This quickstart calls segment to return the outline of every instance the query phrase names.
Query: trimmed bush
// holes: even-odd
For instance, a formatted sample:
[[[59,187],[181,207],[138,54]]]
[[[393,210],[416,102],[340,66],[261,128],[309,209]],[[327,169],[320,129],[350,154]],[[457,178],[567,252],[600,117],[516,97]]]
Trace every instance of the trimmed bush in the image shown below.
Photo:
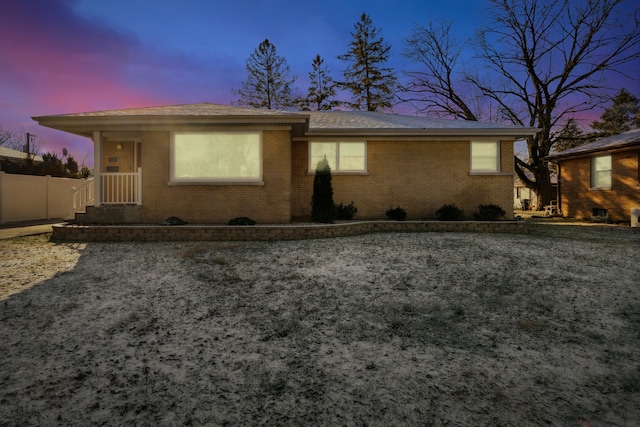
[[[399,207],[393,208],[389,208],[389,209],[385,211],[387,218],[392,220],[399,221],[403,221],[406,219],[407,213],[404,209],[398,206]]]
[[[506,213],[500,206],[493,204],[487,205],[478,205],[478,211],[474,213],[475,220],[482,221],[495,221],[500,219],[504,217]]]
[[[228,225],[239,226],[248,226],[255,225],[256,223],[257,222],[247,217],[238,217],[231,219],[228,223]]]
[[[171,226],[178,225],[184,225],[188,224],[187,222],[177,217],[173,216],[171,216],[166,219],[159,224],[162,225],[167,225]]]
[[[464,211],[453,204],[445,204],[435,212],[437,219],[441,221],[459,221],[464,219]]]
[[[339,205],[335,205],[336,219],[339,220],[349,220],[353,219],[358,210],[355,206],[353,202],[348,205],[343,205],[341,202]]]

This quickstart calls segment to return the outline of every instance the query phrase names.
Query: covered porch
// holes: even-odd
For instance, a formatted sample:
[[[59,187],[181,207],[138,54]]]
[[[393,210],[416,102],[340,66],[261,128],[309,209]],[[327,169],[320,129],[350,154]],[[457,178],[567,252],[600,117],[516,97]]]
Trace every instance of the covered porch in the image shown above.
[[[93,131],[94,153],[94,181],[99,184],[95,188],[95,198],[93,206],[98,207],[105,205],[142,205],[142,190],[141,179],[142,175],[141,160],[141,138],[136,132],[109,132]]]
[[[139,208],[142,204],[142,169],[140,165],[140,137],[135,133],[93,131],[93,141],[94,147],[94,177],[81,187],[74,189],[72,193],[72,208],[78,223],[88,223],[139,222]]]

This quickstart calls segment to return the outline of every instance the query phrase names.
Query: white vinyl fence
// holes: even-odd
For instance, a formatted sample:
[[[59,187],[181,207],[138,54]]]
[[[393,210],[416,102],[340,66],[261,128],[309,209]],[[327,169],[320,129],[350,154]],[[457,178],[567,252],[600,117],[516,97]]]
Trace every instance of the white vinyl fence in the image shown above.
[[[0,171],[0,224],[11,222],[56,219],[67,219],[73,216],[72,188],[82,187],[86,179],[57,178],[48,176],[38,176],[11,174]]]

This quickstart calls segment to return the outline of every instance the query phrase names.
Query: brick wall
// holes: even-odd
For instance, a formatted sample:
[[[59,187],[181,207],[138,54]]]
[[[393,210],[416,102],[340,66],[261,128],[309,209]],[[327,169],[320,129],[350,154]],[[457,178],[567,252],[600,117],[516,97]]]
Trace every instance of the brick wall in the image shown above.
[[[263,134],[263,175],[264,185],[169,185],[170,163],[170,132],[145,132],[142,137],[141,152],[142,180],[142,220],[146,223],[157,223],[171,216],[176,216],[190,223],[227,223],[230,219],[241,216],[247,216],[261,223],[285,223],[290,221],[291,177],[290,130],[265,130]]]
[[[470,144],[468,140],[455,141],[373,141],[368,143],[368,173],[364,175],[333,175],[334,199],[336,203],[354,203],[358,209],[357,219],[385,219],[385,209],[400,206],[408,211],[408,219],[430,219],[435,217],[435,211],[444,204],[453,203],[465,211],[467,218],[471,219],[479,204],[499,204],[507,213],[507,219],[512,219],[513,163],[513,142],[507,141],[501,143],[502,171],[497,175],[470,175]],[[145,223],[157,223],[172,215],[193,224],[224,224],[234,217],[247,216],[261,223],[289,223],[292,217],[308,218],[310,214],[313,179],[313,174],[308,174],[308,142],[291,142],[289,129],[263,131],[263,185],[170,185],[170,132],[142,132],[139,163],[142,168],[142,199],[141,220]],[[115,144],[106,143],[104,148],[105,158],[118,156],[124,161],[123,153],[133,151],[133,146],[115,151]]]
[[[631,208],[640,207],[639,170],[639,160],[640,150],[612,153],[612,189],[591,189],[591,157],[565,160],[561,162],[561,202],[564,215],[580,219],[591,218],[593,209],[606,209],[611,221],[629,221]]]
[[[435,211],[444,204],[453,203],[465,211],[466,216],[471,219],[479,204],[497,204],[507,211],[507,218],[512,220],[513,190],[513,142],[501,142],[502,175],[470,175],[470,141],[433,141],[425,142],[389,141],[373,141],[368,143],[368,175],[332,175],[335,203],[349,203],[353,201],[358,210],[357,218],[362,219],[384,218],[386,208],[399,206],[405,209],[411,219],[435,218]],[[308,174],[308,142],[294,142],[293,147],[293,216],[305,218],[310,216],[314,174]]]
[[[117,167],[119,173],[132,173],[137,171],[134,162],[134,148],[135,150],[134,142],[104,141],[102,150],[103,154],[102,167],[102,172],[108,172],[107,167]]]

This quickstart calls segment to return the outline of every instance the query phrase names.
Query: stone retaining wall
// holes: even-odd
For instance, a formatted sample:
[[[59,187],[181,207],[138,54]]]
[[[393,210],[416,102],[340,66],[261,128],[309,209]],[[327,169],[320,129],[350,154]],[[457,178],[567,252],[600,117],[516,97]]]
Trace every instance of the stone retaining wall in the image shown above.
[[[62,241],[85,242],[108,241],[213,241],[290,240],[329,238],[381,232],[469,232],[527,234],[527,227],[525,221],[503,221],[489,222],[467,221],[446,222],[432,221],[365,221],[334,224],[299,224],[270,226],[266,225],[244,226],[204,225],[168,226],[152,225],[112,225],[108,226],[92,225],[54,225],[52,239]]]

